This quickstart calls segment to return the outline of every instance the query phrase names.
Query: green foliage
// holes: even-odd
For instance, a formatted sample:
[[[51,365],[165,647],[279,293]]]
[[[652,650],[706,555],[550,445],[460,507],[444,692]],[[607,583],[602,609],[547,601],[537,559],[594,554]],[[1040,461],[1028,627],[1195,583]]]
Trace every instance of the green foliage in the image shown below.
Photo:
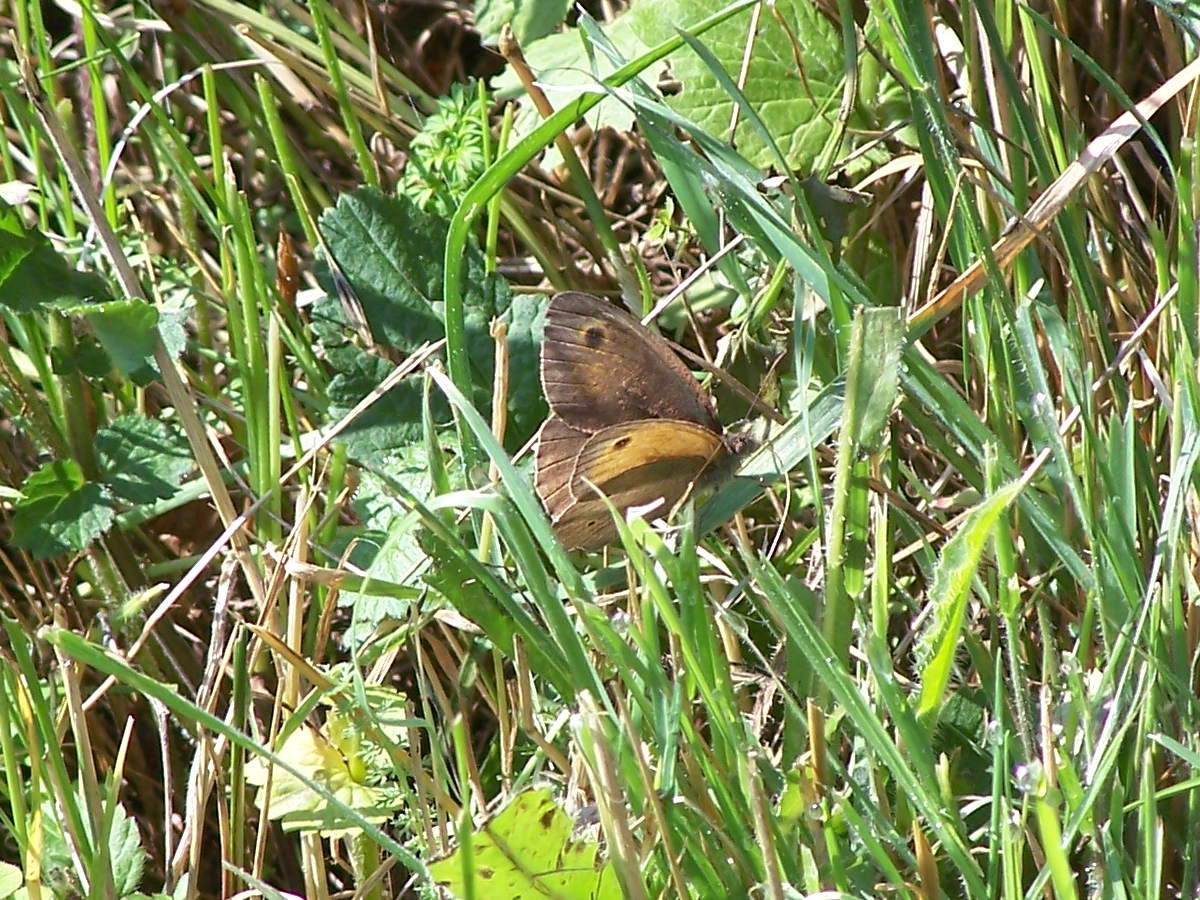
[[[442,254],[446,238],[446,222],[422,212],[404,197],[389,198],[369,189],[344,195],[321,217],[321,228],[327,244],[364,311],[377,342],[408,353],[442,337]],[[544,415],[537,378],[537,354],[544,303],[526,295],[513,298],[502,278],[486,273],[478,251],[470,251],[465,262],[468,275],[467,311],[468,343],[480,408],[488,409],[495,351],[488,329],[493,317],[508,322],[511,360],[509,390],[511,414],[508,443],[515,448],[528,439]],[[327,294],[314,309],[314,326],[336,373],[329,386],[330,418],[340,417],[375,387],[393,365],[350,344],[343,314],[327,274],[322,278]],[[419,379],[408,379],[353,422],[343,435],[353,455],[365,461],[381,461],[421,436],[421,385]],[[435,408],[436,419],[445,422],[445,405]]]
[[[96,451],[104,482],[117,500],[133,506],[169,499],[177,493],[184,476],[194,469],[195,463],[182,432],[164,422],[136,415],[125,415],[113,420],[108,426],[99,430],[96,436]]]
[[[22,487],[22,495],[15,505],[12,521],[12,544],[29,550],[35,558],[43,559],[67,552],[82,550],[110,526],[115,516],[110,492],[105,486],[87,481],[78,463],[70,460],[49,463],[28,477]]]
[[[5,862],[0,862],[0,897],[6,900],[20,889],[24,881],[20,868]]]
[[[475,6],[475,25],[484,44],[496,44],[503,25],[507,24],[512,28],[514,36],[519,43],[524,45],[548,34],[564,21],[570,5],[570,0],[481,0]]]
[[[1150,897],[1198,894],[1200,708],[1195,701],[1198,425],[1195,164],[1185,105],[1162,107],[1103,183],[1053,182],[1117,113],[1188,61],[1193,22],[1139,4],[1107,4],[1103,28],[1076,14],[1044,19],[1028,5],[943,3],[932,21],[909,4],[854,4],[744,3],[708,29],[695,23],[721,3],[639,0],[611,23],[590,21],[527,48],[556,113],[520,139],[477,89],[430,99],[408,75],[439,86],[458,70],[487,78],[459,9],[375,6],[364,34],[337,3],[161,6],[154,55],[138,52],[142,21],[81,15],[61,41],[61,10],[17,0],[4,49],[33,55],[30,80],[0,51],[1,189],[25,208],[0,211],[0,434],[8,547],[1,589],[0,722],[4,843],[23,861],[44,850],[62,892],[129,894],[140,847],[112,799],[118,797],[156,855],[176,821],[153,822],[155,789],[212,786],[191,833],[214,847],[171,893],[220,887],[285,897],[284,872],[302,872],[307,893],[436,892],[439,880],[461,895],[709,897]],[[605,554],[568,555],[557,542],[517,452],[546,412],[536,382],[543,293],[566,286],[620,293],[631,306],[682,289],[658,326],[742,377],[783,420],[715,496],[664,527],[634,517]],[[432,363],[321,447],[326,430],[409,355],[446,336],[452,379]],[[563,3],[478,3],[484,32],[512,17],[524,42],[562,19]],[[492,435],[493,316],[508,323],[512,355],[505,436]],[[107,277],[125,252],[151,303],[116,295],[70,262],[86,241],[89,265]],[[382,178],[371,149],[392,146],[410,158],[394,198],[345,186]],[[562,135],[576,143],[583,168],[562,181],[527,165]],[[339,271],[365,311],[375,342],[353,343],[333,286]],[[73,785],[113,766],[114,742],[94,724],[128,723],[125,783]],[[576,834],[549,783],[596,806],[600,823]],[[248,33],[270,48],[272,65],[238,71],[220,48],[242,48]],[[994,254],[1041,209],[1065,196],[1028,250]],[[318,209],[331,271],[316,267],[326,298],[308,304]],[[248,791],[247,755],[273,760],[275,793]],[[571,129],[601,97],[590,122],[636,127],[633,137]],[[188,449],[174,426],[195,408],[207,435]],[[1129,67],[1110,34],[1136,34],[1145,65]],[[727,425],[749,405],[720,385],[713,392]],[[296,245],[296,304],[287,277],[279,224]],[[167,755],[172,785],[129,766]],[[1126,126],[1081,157],[1105,167]],[[231,512],[250,511],[229,544],[213,542]],[[980,272],[966,295],[935,293],[966,271]],[[151,358],[160,336],[175,366],[160,373]],[[496,272],[515,272],[529,294],[513,296]],[[595,79],[632,59],[608,94]],[[185,484],[210,440],[221,452]]]
[[[338,604],[352,611],[352,621],[343,632],[342,639],[348,646],[357,646],[384,620],[402,621],[413,608],[413,596],[403,597],[381,589],[383,583],[412,587],[429,562],[419,543],[420,518],[406,506],[409,499],[427,502],[432,490],[424,446],[413,443],[405,446],[388,459],[386,474],[364,471],[353,501],[359,525],[341,530],[333,549],[340,557],[343,544],[350,552],[348,560],[364,572],[366,579],[359,590],[345,589],[339,593]],[[413,595],[420,592],[413,587]]]
[[[943,695],[950,681],[954,656],[961,644],[969,591],[985,548],[998,519],[1021,492],[1022,484],[1011,484],[1003,487],[971,510],[959,529],[945,545],[940,555],[933,585],[930,594],[934,617],[933,623],[918,648],[918,658],[924,661],[917,712],[923,719],[933,722],[944,700]]]
[[[435,110],[427,117],[409,145],[409,157],[396,192],[412,200],[421,211],[446,219],[450,217],[467,189],[483,172],[485,165],[483,116],[479,93],[472,84],[453,84],[448,95],[437,99]]]
[[[843,439],[853,455],[879,452],[887,421],[897,401],[900,359],[903,342],[903,324],[901,311],[893,307],[859,310],[853,328],[848,363],[848,378]]]
[[[88,320],[105,351],[119,372],[139,384],[147,384],[157,376],[157,368],[153,360],[154,348],[159,339],[159,315],[156,309],[144,301],[136,299],[124,299],[67,308],[66,312],[82,316]]]
[[[128,897],[141,886],[147,855],[141,841],[136,821],[128,815],[123,806],[118,804],[113,811],[108,833],[106,850],[109,860],[116,897]],[[41,862],[43,880],[56,896],[64,897],[87,895],[79,883],[72,859],[72,850],[60,824],[60,820],[52,800],[43,805],[44,841]],[[90,824],[85,818],[83,824],[88,840],[92,838]]]
[[[368,705],[362,713],[390,723],[384,730],[365,728],[355,717],[336,708],[329,709],[322,730],[304,721],[285,731],[274,752],[309,781],[317,783],[340,802],[374,824],[385,822],[403,802],[390,752],[377,741],[379,737],[395,746],[405,740],[406,721],[402,718],[403,698],[393,691],[376,686],[364,694]],[[342,811],[297,775],[282,769],[271,770],[265,762],[256,758],[247,769],[247,782],[259,788],[258,806],[272,820],[280,821],[285,831],[315,831],[326,837],[340,837],[361,832],[359,826],[348,822]],[[331,706],[333,698],[327,697],[322,702]]]
[[[51,307],[108,297],[109,293],[103,280],[95,274],[76,271],[42,234],[25,228],[15,210],[0,201],[0,307],[23,313],[38,311]]]
[[[67,552],[83,550],[112,524],[117,511],[168,499],[178,494],[182,477],[195,467],[193,458],[181,433],[164,423],[134,415],[121,416],[97,432],[95,449],[101,470],[99,482],[87,480],[80,465],[72,460],[61,460],[42,467],[25,481],[13,516],[13,542],[31,551],[36,558],[45,558]]]
[[[846,70],[840,34],[815,5],[798,0],[775,3],[757,19],[757,32],[748,34],[753,16],[749,9],[700,37],[729,77],[738,78],[749,46],[749,66],[741,88],[791,169],[809,173],[836,132]],[[664,72],[673,83],[666,99],[671,108],[706,132],[731,143],[751,164],[764,169],[778,164],[772,148],[745,115],[741,117],[732,136],[727,133],[735,103],[705,62],[685,47],[668,56]],[[635,58],[651,47],[728,5],[718,0],[640,0],[604,27],[604,35],[624,60]],[[552,97],[566,90],[596,89],[597,81],[612,72],[618,65],[584,40],[578,28],[545,37],[525,48],[529,63]],[[877,129],[904,114],[894,82],[884,79],[871,81],[875,94],[857,97],[850,126],[857,129]],[[627,104],[610,97],[601,103],[589,117],[594,127],[631,128],[634,116]],[[500,95],[515,93],[518,83],[510,72],[497,81]]]
[[[461,849],[430,865],[430,870],[437,882],[454,897],[486,896],[492,900],[517,900],[546,895],[569,900],[617,900],[621,895],[611,864],[599,861],[599,847],[595,842],[573,839],[571,820],[554,799],[550,789],[527,790],[514,797],[502,811],[470,837],[471,849],[469,856]]]

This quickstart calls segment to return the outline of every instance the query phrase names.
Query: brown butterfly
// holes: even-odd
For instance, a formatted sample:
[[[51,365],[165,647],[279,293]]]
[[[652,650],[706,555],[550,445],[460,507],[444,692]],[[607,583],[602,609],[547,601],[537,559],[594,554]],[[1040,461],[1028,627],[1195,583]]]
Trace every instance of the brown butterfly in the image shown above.
[[[739,436],[726,436],[705,393],[664,339],[650,332],[631,316],[594,296],[567,291],[552,298],[548,307],[541,362],[541,381],[552,414],[539,431],[536,456],[536,487],[561,542],[570,549],[596,549],[615,541],[618,535],[611,513],[594,489],[599,489],[621,513],[633,506],[643,506],[661,498],[660,514],[666,514],[705,476],[710,475],[718,464],[741,452],[747,441]]]

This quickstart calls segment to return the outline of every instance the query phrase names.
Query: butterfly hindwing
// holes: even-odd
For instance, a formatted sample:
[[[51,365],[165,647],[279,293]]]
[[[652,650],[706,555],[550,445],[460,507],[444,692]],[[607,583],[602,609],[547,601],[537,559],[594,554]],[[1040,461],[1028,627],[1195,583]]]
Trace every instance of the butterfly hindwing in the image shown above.
[[[609,427],[589,436],[579,449],[567,492],[571,501],[556,512],[547,501],[557,535],[564,545],[573,549],[596,549],[616,540],[617,533],[610,510],[596,492],[601,491],[622,514],[631,507],[648,505],[661,501],[654,511],[655,515],[666,515],[694,486],[708,468],[725,455],[725,445],[719,436],[690,422],[671,420],[642,420]]]
[[[559,417],[551,415],[543,424],[538,434],[535,464],[535,486],[553,522],[574,501],[570,489],[570,482],[578,454],[588,438],[587,434],[565,425]]]

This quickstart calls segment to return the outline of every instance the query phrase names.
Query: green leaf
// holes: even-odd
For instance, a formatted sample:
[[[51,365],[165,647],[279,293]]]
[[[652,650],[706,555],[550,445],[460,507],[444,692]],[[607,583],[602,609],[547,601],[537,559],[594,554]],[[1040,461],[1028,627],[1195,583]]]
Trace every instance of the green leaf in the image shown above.
[[[47,307],[81,302],[111,296],[103,279],[96,274],[76,271],[42,234],[24,228],[16,211],[0,201],[0,306],[21,313],[37,312]]]
[[[863,452],[872,453],[878,449],[886,423],[896,399],[898,389],[900,356],[904,339],[903,312],[895,306],[859,309],[853,323],[848,364],[846,403],[843,421],[843,440],[848,441],[853,455]]]
[[[833,433],[844,408],[843,383],[837,382],[825,387],[818,396],[811,400],[804,411],[795,415],[771,437],[769,441],[742,461],[735,476],[718,488],[715,494],[702,505],[698,512],[697,534],[704,534],[722,524],[762,493],[764,485],[771,484],[798,465]]]
[[[917,647],[917,658],[927,660],[920,674],[921,687],[917,706],[917,715],[927,724],[936,717],[942,706],[963,627],[971,582],[976,572],[987,541],[998,519],[1021,492],[1024,485],[1019,481],[1002,487],[971,510],[957,532],[946,543],[940,555],[930,595],[934,616],[932,625]]]
[[[724,70],[740,84],[791,168],[809,171],[829,139],[838,119],[844,79],[844,64],[840,37],[831,22],[806,0],[781,0],[762,11],[755,36],[747,34],[752,18],[749,10],[698,36]],[[724,0],[636,0],[627,11],[604,25],[605,34],[624,60],[632,59],[683,29],[690,32],[692,26],[728,5]],[[642,76],[651,83],[667,71],[679,88],[666,99],[672,108],[718,138],[727,140],[734,102],[704,61],[685,47],[667,56],[665,67],[648,71]],[[552,98],[591,88],[617,68],[617,64],[597,53],[591,58],[576,29],[533,42],[524,49],[528,62]],[[731,142],[739,153],[760,169],[776,165],[776,157],[753,124],[741,115]],[[629,108],[611,96],[594,108],[587,119],[594,126],[628,130],[633,121]],[[860,98],[855,127],[865,127],[881,108],[883,91],[876,97]],[[507,73],[497,80],[497,95],[514,97],[520,92],[515,74]],[[518,131],[525,134],[537,120],[527,113],[518,120]],[[747,46],[752,47],[746,79],[739,79]],[[894,88],[889,79],[880,86]]]
[[[759,17],[756,35],[747,34],[752,19],[748,11],[720,29],[713,29],[700,38],[732,78],[738,79],[749,103],[756,109],[791,168],[808,172],[829,138],[838,114],[844,76],[840,39],[832,24],[809,0],[778,0]],[[671,55],[672,75],[682,83],[682,90],[667,99],[671,106],[710,133],[727,138],[734,103],[702,60],[691,52]],[[634,6],[647,25],[641,36],[651,45],[672,35],[684,22],[695,21],[725,6],[724,0],[643,0]],[[775,155],[745,116],[740,117],[731,143],[743,157],[763,169],[776,165]],[[738,78],[749,41],[754,43],[745,79]]]
[[[68,356],[61,347],[55,346],[50,349],[51,369],[57,375],[69,375],[77,372],[91,378],[99,378],[109,373],[112,366],[111,359],[97,341],[89,335],[80,335],[73,352]]]
[[[477,83],[452,84],[448,95],[437,98],[435,110],[425,119],[420,130],[409,142],[409,157],[396,192],[410,198],[421,210],[449,217],[461,202],[463,195],[485,170],[484,134]]]
[[[0,862],[0,898],[7,898],[13,895],[24,883],[23,874],[19,867],[5,862]]]
[[[322,214],[319,225],[328,247],[362,305],[377,342],[407,351],[441,338],[444,332],[441,313],[442,261],[447,232],[446,222],[422,212],[407,197],[388,197],[370,188],[339,196],[336,206]],[[509,298],[507,286],[499,277],[486,275],[479,252],[468,253],[466,281],[471,287],[466,304],[489,318],[508,308]],[[327,287],[327,296],[314,311],[314,317],[341,322],[335,293]]]
[[[122,805],[117,805],[108,839],[108,844],[117,896],[123,896],[137,889],[142,880],[147,854],[142,844],[136,821],[128,816]]]
[[[22,498],[15,504],[12,518],[13,544],[31,551],[34,558],[41,559],[84,548],[112,524],[114,513],[106,487],[86,481],[79,465],[71,460],[53,462],[43,467],[28,478],[22,488]]]
[[[160,421],[137,415],[131,414],[117,418],[96,433],[96,450],[104,481],[119,499],[134,505],[169,499],[179,490],[183,479],[195,466],[187,441],[181,432]]]
[[[424,501],[431,495],[431,482],[422,445],[415,443],[402,449],[386,466],[387,478],[368,470],[362,472],[352,503],[361,525],[359,529],[343,532],[333,550],[335,556],[340,555],[342,541],[351,542],[350,561],[365,572],[362,590],[343,589],[338,596],[338,606],[352,610],[352,621],[341,638],[347,646],[354,647],[374,632],[377,625],[386,619],[403,620],[413,603],[411,598],[392,596],[389,592],[372,589],[372,582],[419,586],[416,580],[428,561],[416,538],[421,518],[406,508],[395,496],[396,490],[390,482],[399,482],[410,495]]]
[[[480,0],[475,5],[475,26],[484,45],[495,45],[504,24],[510,24],[518,42],[523,46],[548,34],[564,21],[571,0]]]
[[[108,853],[112,863],[112,873],[117,897],[124,897],[138,888],[142,879],[146,856],[135,821],[128,816],[123,806],[118,804],[114,810],[107,842]],[[72,853],[59,821],[60,812],[53,799],[44,801],[42,808],[44,840],[41,862],[43,877],[55,896],[86,896],[87,892],[79,888]],[[94,840],[90,818],[84,815],[81,819],[87,839]],[[82,805],[82,787],[78,787],[80,801]]]
[[[154,351],[159,338],[159,315],[157,309],[146,301],[133,298],[72,306],[65,309],[68,313],[82,316],[88,320],[102,345],[119,371],[139,384],[146,384],[157,378],[157,367],[154,361]]]
[[[348,758],[321,732],[306,723],[286,736],[276,752],[279,757],[332,794],[342,803],[356,811],[370,823],[383,823],[402,802],[401,794],[393,787],[368,784],[354,778]],[[296,776],[280,768],[274,768],[268,791],[268,766],[261,758],[254,758],[246,766],[246,781],[260,788],[257,804],[262,808],[269,804],[268,818],[281,822],[285,831],[315,830],[327,837],[338,837],[359,831],[358,826],[351,823],[325,798],[311,789]]]
[[[490,822],[473,834],[471,851],[472,869],[469,875],[475,887],[474,895],[492,900],[525,900],[536,897],[555,897],[564,900],[617,900],[621,893],[610,863],[598,863],[598,846],[595,842],[571,840],[572,822],[546,788],[520,793]],[[460,898],[468,892],[460,849],[428,867],[439,885]]]
[[[367,189],[341,196],[336,206],[321,216],[321,227],[328,247],[361,305],[376,341],[408,353],[443,336],[442,269],[447,223],[420,211],[407,197],[389,197]],[[489,409],[495,347],[488,329],[496,316],[509,323],[510,370],[509,395],[511,414],[507,445],[515,450],[530,437],[546,413],[540,395],[537,358],[545,300],[529,296],[512,298],[504,280],[485,271],[481,254],[470,249],[465,262],[467,336],[476,393],[472,401],[482,410]],[[391,364],[365,353],[349,343],[344,318],[327,269],[318,273],[328,295],[314,307],[314,328],[338,374],[330,384],[331,417],[338,417],[359,401],[391,370]],[[379,461],[420,436],[420,392],[416,380],[401,385],[356,420],[344,434],[349,449],[357,458]],[[434,407],[439,421],[445,419],[446,406],[439,396]]]
[[[411,378],[401,383],[375,402],[352,422],[339,436],[352,456],[359,460],[383,465],[403,447],[419,439],[420,433],[421,388],[419,379]],[[393,368],[393,363],[349,346],[338,355],[337,364],[341,371],[331,379],[327,392],[330,420],[338,420],[370,393]],[[449,409],[438,397],[434,409],[437,422],[449,421]]]

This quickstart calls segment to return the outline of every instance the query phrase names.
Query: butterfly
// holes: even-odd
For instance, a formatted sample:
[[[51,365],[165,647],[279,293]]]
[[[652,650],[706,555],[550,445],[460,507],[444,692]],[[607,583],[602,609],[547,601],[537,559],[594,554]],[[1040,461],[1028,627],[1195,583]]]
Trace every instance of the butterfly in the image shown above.
[[[541,359],[540,377],[551,412],[537,437],[535,485],[560,540],[569,549],[594,550],[616,541],[619,532],[597,488],[622,514],[632,506],[646,506],[661,498],[663,513],[669,511],[699,482],[743,451],[749,439],[725,433],[705,392],[663,338],[647,330],[635,318],[601,299],[579,292],[563,292],[549,302]]]

